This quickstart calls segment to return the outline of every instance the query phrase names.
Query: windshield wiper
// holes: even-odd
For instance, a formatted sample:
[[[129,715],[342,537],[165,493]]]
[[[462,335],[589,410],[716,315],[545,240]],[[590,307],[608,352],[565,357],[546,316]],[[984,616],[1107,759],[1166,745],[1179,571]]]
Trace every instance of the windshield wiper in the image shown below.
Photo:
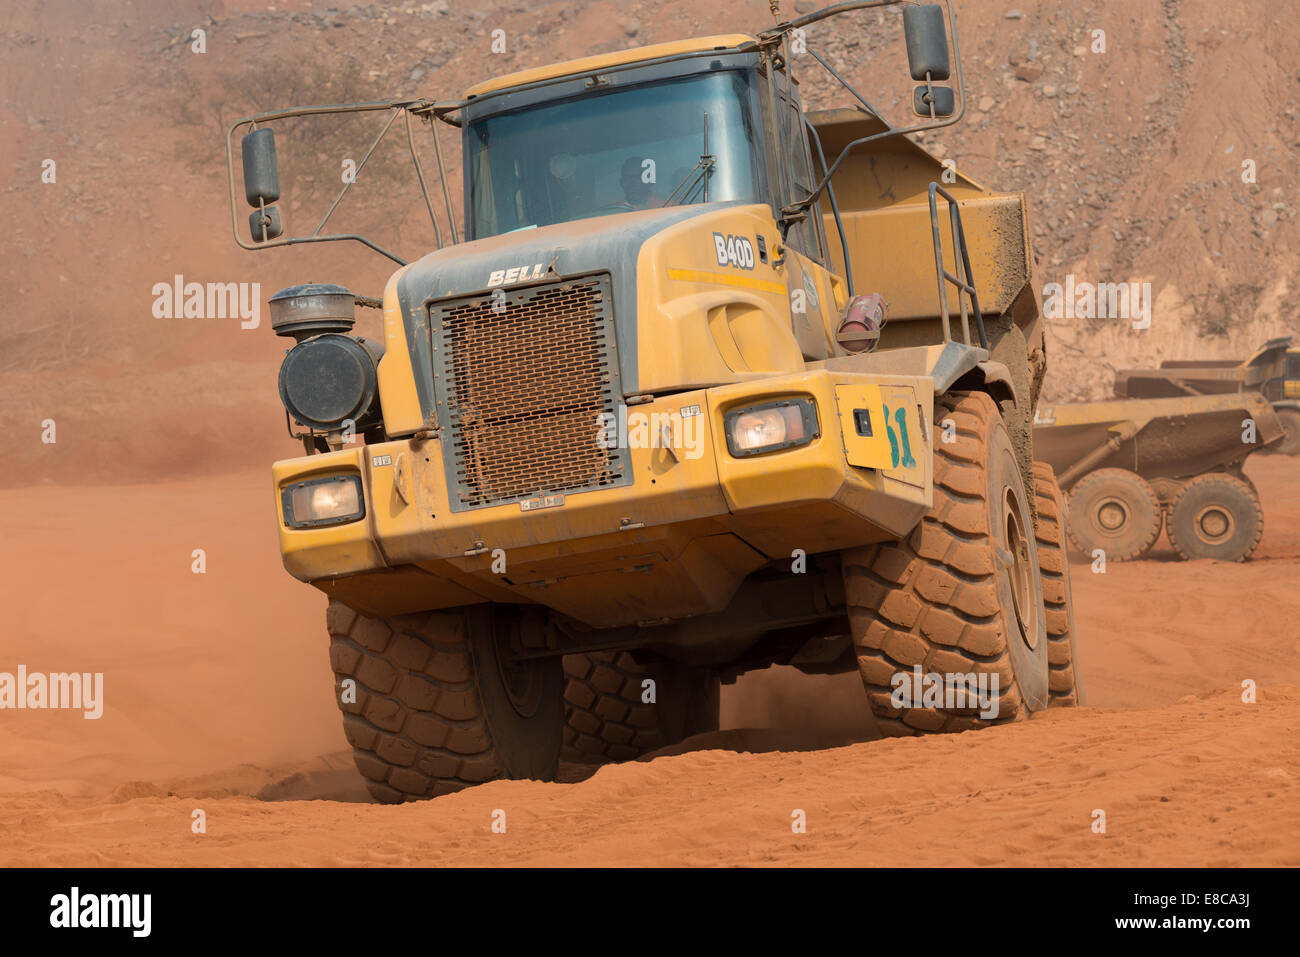
[[[690,195],[697,180],[703,177],[703,202],[708,203],[708,179],[716,165],[716,157],[709,153],[709,132],[708,115],[706,111],[703,115],[703,150],[695,167],[688,173],[686,177],[672,192],[662,205],[664,208],[681,203]]]

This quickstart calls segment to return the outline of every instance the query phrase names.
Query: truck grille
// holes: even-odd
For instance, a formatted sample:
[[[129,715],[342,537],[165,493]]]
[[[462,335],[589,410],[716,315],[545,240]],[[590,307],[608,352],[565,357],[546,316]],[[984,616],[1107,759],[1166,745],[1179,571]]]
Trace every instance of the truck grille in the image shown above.
[[[431,312],[440,417],[452,508],[459,510],[625,484],[631,479],[625,450],[600,448],[598,436],[602,413],[616,414],[620,393],[609,276],[601,275],[467,298],[433,304]]]

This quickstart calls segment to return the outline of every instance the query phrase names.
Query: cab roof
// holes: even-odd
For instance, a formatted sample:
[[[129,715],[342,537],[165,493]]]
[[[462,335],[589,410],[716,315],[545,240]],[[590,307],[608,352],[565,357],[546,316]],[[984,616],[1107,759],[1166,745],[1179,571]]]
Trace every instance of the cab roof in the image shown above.
[[[728,34],[650,45],[577,59],[512,73],[477,84],[466,92],[466,99],[526,84],[618,66],[625,64],[677,55],[715,50],[729,50],[755,41],[755,37],[745,34]]]

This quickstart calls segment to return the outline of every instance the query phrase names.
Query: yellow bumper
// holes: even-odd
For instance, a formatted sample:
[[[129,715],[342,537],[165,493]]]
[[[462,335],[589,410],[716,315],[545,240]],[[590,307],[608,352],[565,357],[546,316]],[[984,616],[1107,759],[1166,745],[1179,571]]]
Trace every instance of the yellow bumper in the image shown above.
[[[817,370],[666,397],[628,410],[651,427],[627,431],[634,480],[625,486],[452,512],[440,442],[400,440],[278,462],[272,467],[283,562],[290,573],[370,614],[396,614],[490,600],[542,603],[597,628],[680,619],[722,610],[746,575],[771,562],[906,536],[932,504],[929,414],[934,400],[930,378],[857,375]],[[733,409],[798,395],[814,399],[820,434],[808,445],[746,458],[733,457],[725,441],[724,418]],[[360,475],[364,491],[365,517],[347,524],[313,529],[289,528],[281,504],[282,490],[295,482],[337,474]]]

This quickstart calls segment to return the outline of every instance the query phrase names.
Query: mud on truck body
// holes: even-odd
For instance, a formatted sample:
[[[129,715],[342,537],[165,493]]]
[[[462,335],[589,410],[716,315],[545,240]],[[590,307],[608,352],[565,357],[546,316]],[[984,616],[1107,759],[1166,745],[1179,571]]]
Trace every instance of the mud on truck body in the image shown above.
[[[859,670],[878,726],[891,735],[952,731],[1006,722],[1078,697],[1061,499],[1050,468],[1032,460],[1031,420],[1046,363],[1024,197],[987,189],[945,166],[902,134],[954,124],[965,110],[956,33],[951,87],[947,7],[914,5],[903,12],[917,123],[893,128],[846,84],[861,106],[806,113],[793,72],[824,65],[803,29],[830,16],[890,2],[840,3],[765,31],[669,43],[526,71],[481,84],[453,104],[421,100],[264,113],[232,125],[226,143],[243,130],[243,179],[255,248],[334,238],[356,240],[401,260],[358,235],[282,238],[271,121],[310,112],[377,110],[459,127],[464,152],[464,242],[444,191],[450,241],[394,273],[382,295],[383,345],[351,337],[354,297],[339,285],[296,287],[272,299],[273,328],[298,340],[281,367],[281,396],[309,454],[272,466],[284,567],[329,596],[330,653],[347,736],[373,795],[383,802],[428,797],[499,777],[553,779],[561,755],[588,761],[632,758],[718,725],[719,684],[779,663],[813,674]]]

